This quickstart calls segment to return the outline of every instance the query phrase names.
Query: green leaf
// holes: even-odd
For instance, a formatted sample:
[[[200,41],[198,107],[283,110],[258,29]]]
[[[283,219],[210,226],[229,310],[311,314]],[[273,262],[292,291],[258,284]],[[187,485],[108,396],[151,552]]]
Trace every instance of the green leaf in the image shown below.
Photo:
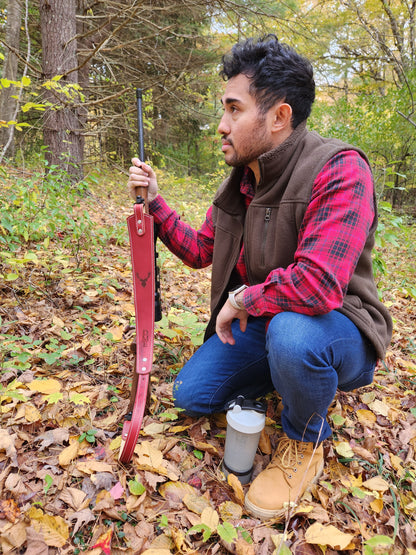
[[[200,460],[202,460],[204,456],[202,452],[196,449],[194,449],[193,452],[194,456]]]
[[[57,360],[61,358],[61,352],[55,352],[51,353],[41,353],[37,356],[42,359],[49,365],[50,365],[54,364]]]
[[[392,538],[382,535],[377,535],[365,541],[364,544],[369,546],[374,547],[381,545],[393,545],[394,541]]]
[[[160,516],[159,525],[161,527],[168,527],[168,519],[166,515],[164,514]]]
[[[90,399],[86,396],[82,394],[78,393],[73,393],[75,394],[70,395],[69,400],[71,402],[78,405],[89,404],[91,403]]]
[[[45,483],[44,489],[44,493],[47,494],[48,490],[49,490],[53,483],[53,479],[50,475],[46,474],[44,479]]]
[[[237,532],[236,530],[231,523],[230,523],[226,521],[222,524],[218,525],[217,529],[218,533],[221,538],[222,539],[227,542],[230,543],[237,538]]]
[[[203,541],[206,542],[208,541],[212,534],[212,532],[208,525],[207,525],[203,523],[192,526],[188,531],[188,534],[195,533],[202,533],[203,535]]]
[[[63,399],[63,393],[59,392],[57,392],[47,396],[46,398],[48,405],[52,405],[57,403],[61,400]]]
[[[128,483],[129,490],[132,495],[141,496],[146,490],[143,484],[135,478],[134,480],[130,480]]]

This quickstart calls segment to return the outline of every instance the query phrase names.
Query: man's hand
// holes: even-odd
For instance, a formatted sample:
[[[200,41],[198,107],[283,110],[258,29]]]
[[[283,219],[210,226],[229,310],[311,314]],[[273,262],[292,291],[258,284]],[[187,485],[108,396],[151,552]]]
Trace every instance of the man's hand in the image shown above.
[[[236,318],[240,320],[240,331],[245,332],[247,325],[248,313],[245,309],[239,310],[232,306],[228,299],[217,316],[216,325],[216,332],[220,340],[225,344],[227,343],[231,345],[235,345],[235,340],[232,334],[231,325],[232,321]],[[237,295],[237,299],[241,295]]]
[[[129,194],[135,201],[137,196],[136,189],[138,187],[148,187],[148,201],[150,202],[155,199],[158,194],[158,188],[156,175],[152,168],[137,158],[133,158],[132,161],[133,166],[129,168],[129,179],[127,185]]]

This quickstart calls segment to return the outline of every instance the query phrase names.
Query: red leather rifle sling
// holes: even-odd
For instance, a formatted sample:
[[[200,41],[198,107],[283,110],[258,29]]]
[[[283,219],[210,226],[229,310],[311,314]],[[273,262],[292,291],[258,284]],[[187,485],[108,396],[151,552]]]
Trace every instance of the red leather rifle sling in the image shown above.
[[[146,404],[148,385],[153,360],[155,293],[154,232],[153,217],[145,212],[145,202],[134,204],[134,213],[127,218],[127,222],[130,240],[133,280],[135,314],[136,318],[136,359],[134,371],[137,375],[137,385],[132,413],[126,416],[123,426],[122,441],[120,449],[119,460],[124,463],[130,462],[135,448],[141,427]]]

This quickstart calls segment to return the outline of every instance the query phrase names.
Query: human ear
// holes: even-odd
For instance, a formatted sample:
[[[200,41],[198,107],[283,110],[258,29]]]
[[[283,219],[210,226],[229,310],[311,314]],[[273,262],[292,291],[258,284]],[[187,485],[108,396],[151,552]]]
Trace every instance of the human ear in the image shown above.
[[[284,102],[279,103],[275,106],[273,114],[274,116],[272,125],[275,132],[281,131],[285,129],[291,128],[292,124],[292,109],[290,105]]]

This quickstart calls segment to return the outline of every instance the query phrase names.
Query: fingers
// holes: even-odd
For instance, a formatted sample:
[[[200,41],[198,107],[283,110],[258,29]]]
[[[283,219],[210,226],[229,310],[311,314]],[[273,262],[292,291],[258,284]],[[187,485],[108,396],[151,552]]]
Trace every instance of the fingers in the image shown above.
[[[139,187],[149,187],[151,178],[150,174],[154,173],[150,166],[142,162],[137,158],[132,158],[132,165],[129,169],[129,177],[127,185],[128,187],[128,192],[131,198],[136,199],[136,189]]]

